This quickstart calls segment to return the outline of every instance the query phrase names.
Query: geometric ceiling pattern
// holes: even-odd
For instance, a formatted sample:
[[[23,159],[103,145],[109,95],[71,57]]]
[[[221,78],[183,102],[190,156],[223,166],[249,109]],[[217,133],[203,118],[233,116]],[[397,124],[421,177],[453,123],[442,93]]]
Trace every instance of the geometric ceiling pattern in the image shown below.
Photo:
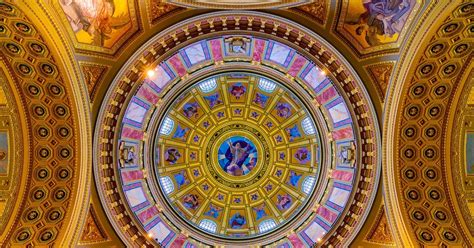
[[[0,240],[4,246],[22,246],[51,245],[55,242],[71,245],[75,243],[80,231],[72,223],[77,222],[85,213],[82,206],[87,200],[91,176],[88,167],[87,133],[89,129],[88,122],[88,113],[83,106],[76,103],[87,98],[77,80],[69,77],[79,77],[70,62],[59,63],[61,56],[66,57],[71,55],[58,49],[65,45],[58,41],[55,46],[51,46],[51,36],[55,34],[52,27],[47,33],[44,26],[38,25],[26,6],[9,3],[0,3],[0,62],[2,90],[7,100],[8,111],[4,110],[5,104],[1,105],[2,112],[0,128],[0,173],[1,177],[0,216]]]
[[[130,232],[122,234],[123,241],[132,245],[167,245],[205,243],[210,245],[217,244],[313,245],[317,243],[345,244],[335,237],[342,235],[348,237],[364,223],[363,219],[374,197],[379,170],[375,165],[378,158],[378,130],[371,107],[362,87],[351,75],[343,61],[329,52],[329,47],[317,38],[287,21],[269,15],[256,17],[254,12],[239,13],[224,17],[214,14],[210,24],[204,19],[195,19],[155,37],[148,47],[141,48],[110,89],[97,123],[105,128],[96,132],[96,171],[102,199],[111,220],[119,226],[131,226]],[[301,43],[310,48],[308,53],[262,36],[255,30],[252,35],[235,32],[231,35],[219,35],[219,31],[225,23],[228,30],[271,23],[278,29],[282,21],[290,31],[288,40],[295,40],[294,35],[299,34]],[[273,78],[259,97],[266,100],[270,108],[252,112],[238,102],[262,101],[249,94],[258,86],[243,72],[250,70]],[[252,153],[261,153],[256,161],[249,160],[245,165],[255,163],[255,175],[236,163],[233,167],[232,156],[225,153],[230,146],[236,148],[238,143],[241,150],[249,144],[258,147]],[[302,187],[304,170],[302,164],[310,163],[313,168],[308,171],[315,179],[305,194]],[[180,95],[177,91],[202,80],[203,88],[192,90],[206,95],[196,96]],[[315,137],[305,142],[304,121],[316,131],[326,133],[320,142]],[[282,98],[271,95],[272,90],[283,92],[273,80],[290,88],[301,97],[295,97],[290,94]],[[306,209],[283,228],[277,227],[293,213],[298,213],[300,208]],[[161,37],[175,37],[179,40],[189,40],[184,47],[169,42]],[[207,76],[219,72],[235,71],[235,75],[217,79]],[[307,116],[303,108],[297,107],[304,98],[312,117]],[[201,39],[195,32],[214,33],[211,39]],[[220,102],[224,107],[208,112],[207,108]],[[230,173],[245,174],[242,180],[234,179]],[[248,186],[254,186],[258,191],[239,191]],[[270,216],[260,229],[262,215]],[[218,192],[213,189],[220,185],[228,190]],[[296,110],[303,111],[284,122]],[[212,180],[200,180],[210,172]],[[166,53],[165,59],[159,60],[158,53]],[[252,128],[251,124],[259,120],[264,121]],[[353,118],[360,118],[366,121],[356,123]],[[365,107],[354,110],[355,103]],[[241,135],[231,142],[232,134]],[[228,126],[235,119],[238,126]],[[204,210],[210,217],[203,220]],[[160,134],[153,144],[159,126]],[[307,155],[314,159],[304,162]],[[195,228],[185,227],[191,222]],[[309,193],[311,204],[306,204]],[[182,27],[188,27],[186,32],[182,32]],[[236,101],[226,106],[227,101]],[[170,103],[177,107],[169,108]],[[320,165],[317,161],[324,158]]]
[[[207,78],[190,89],[178,95],[158,126],[154,147],[153,163],[151,167],[155,172],[161,190],[166,196],[162,197],[161,205],[170,204],[170,208],[199,228],[210,234],[215,234],[230,239],[247,238],[273,231],[298,216],[313,193],[320,169],[321,146],[315,124],[308,112],[292,93],[268,78],[238,71]],[[130,143],[123,140],[125,149],[137,150]],[[352,170],[344,170],[344,175],[351,176]]]
[[[420,52],[406,64],[412,63],[409,70],[400,73],[399,83],[391,93],[385,124],[385,132],[390,134],[386,144],[387,158],[385,183],[388,188],[389,214],[405,233],[398,231],[397,235],[403,235],[402,241],[404,245],[412,244],[441,245],[449,246],[472,245],[472,228],[471,218],[472,213],[465,209],[460,210],[456,195],[453,186],[458,184],[452,180],[453,173],[458,178],[457,172],[461,169],[454,170],[450,158],[452,154],[459,154],[459,150],[450,154],[451,135],[465,136],[463,134],[451,133],[452,119],[460,112],[455,112],[456,103],[464,83],[472,85],[472,78],[466,77],[472,73],[472,55],[474,27],[470,21],[473,14],[472,3],[463,3],[455,6],[450,6],[451,12],[445,14],[444,22],[431,26],[430,37],[415,36],[423,41],[417,48]],[[465,163],[458,160],[457,167]],[[468,174],[463,173],[466,184]]]
[[[270,1],[78,0],[6,0],[0,6],[0,246],[105,247],[163,247],[238,246],[302,247],[318,246],[353,247],[443,247],[472,246],[474,242],[474,123],[473,4],[466,0],[429,1],[417,0]]]

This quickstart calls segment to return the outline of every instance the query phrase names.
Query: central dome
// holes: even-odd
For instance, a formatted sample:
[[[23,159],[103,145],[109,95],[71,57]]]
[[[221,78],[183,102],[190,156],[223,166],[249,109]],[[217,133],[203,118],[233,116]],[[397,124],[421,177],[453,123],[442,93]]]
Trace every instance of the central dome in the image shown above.
[[[228,72],[206,78],[177,94],[168,105],[155,138],[154,157],[154,168],[164,200],[181,220],[207,235],[211,235],[234,239],[245,238],[271,232],[285,224],[304,207],[313,191],[318,175],[320,150],[318,133],[313,119],[299,97],[281,84],[263,76],[246,72]]]

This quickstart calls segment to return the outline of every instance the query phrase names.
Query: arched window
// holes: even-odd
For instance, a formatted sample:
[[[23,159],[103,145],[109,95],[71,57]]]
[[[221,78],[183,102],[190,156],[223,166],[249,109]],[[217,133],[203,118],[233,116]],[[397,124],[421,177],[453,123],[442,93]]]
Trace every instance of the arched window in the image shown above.
[[[202,219],[199,225],[199,226],[203,229],[210,232],[215,233],[217,231],[217,227],[216,223],[212,221],[207,219]]]
[[[161,177],[160,180],[161,185],[163,189],[166,194],[169,194],[174,191],[174,184],[173,184],[171,179],[167,176],[165,177]]]
[[[302,122],[302,126],[305,133],[305,134],[310,135],[315,134],[315,128],[312,123],[311,119],[308,117],[306,117]]]
[[[217,83],[216,78],[212,78],[201,82],[199,85],[199,87],[203,93],[207,93],[211,92],[217,88]]]
[[[273,219],[269,219],[261,222],[258,227],[260,233],[263,233],[272,229],[276,227],[277,226],[274,220]]]
[[[269,93],[273,92],[276,87],[276,84],[267,79],[263,78],[259,78],[259,80],[258,87],[262,90]]]
[[[311,176],[309,176],[305,178],[302,184],[302,190],[305,194],[309,194],[314,186],[316,180],[315,177]]]
[[[160,134],[164,135],[168,135],[171,134],[172,131],[174,126],[174,121],[168,117],[165,117],[164,121],[163,122],[162,126],[160,130]]]

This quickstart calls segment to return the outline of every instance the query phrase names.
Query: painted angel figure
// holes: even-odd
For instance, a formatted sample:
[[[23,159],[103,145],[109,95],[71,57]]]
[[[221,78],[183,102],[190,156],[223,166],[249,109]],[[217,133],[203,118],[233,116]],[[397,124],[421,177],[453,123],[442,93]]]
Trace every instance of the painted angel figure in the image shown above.
[[[130,20],[126,15],[114,16],[116,9],[115,2],[112,0],[61,0],[60,3],[74,32],[77,32],[83,30],[88,33],[93,37],[92,45],[97,45],[104,46],[105,40],[110,39],[110,36],[113,30],[117,30],[126,25],[129,24]]]

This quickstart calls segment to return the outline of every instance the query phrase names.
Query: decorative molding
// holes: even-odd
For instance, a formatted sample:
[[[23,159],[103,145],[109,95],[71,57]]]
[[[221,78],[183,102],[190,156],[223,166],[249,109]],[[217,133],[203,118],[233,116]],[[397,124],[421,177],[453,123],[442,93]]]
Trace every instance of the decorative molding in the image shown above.
[[[238,10],[243,10],[247,9],[251,10],[260,9],[284,9],[313,2],[313,0],[274,0],[270,1],[254,0],[246,0],[242,2],[236,1],[210,0],[201,0],[197,1],[193,0],[166,0],[164,1],[178,6],[193,8],[217,9]]]
[[[93,102],[94,98],[97,88],[99,88],[101,83],[104,76],[108,70],[108,67],[103,65],[81,62],[80,63],[80,64],[84,78],[89,94],[90,101]]]
[[[383,62],[385,63],[380,63],[367,66],[366,65],[366,69],[373,80],[374,84],[377,88],[377,91],[382,102],[384,102],[384,100],[386,92],[390,79],[391,74],[393,70],[395,63],[396,62]]]
[[[77,229],[85,215],[90,185],[90,151],[87,145],[91,132],[88,105],[77,104],[87,98],[85,90],[79,82],[80,74],[76,63],[68,46],[54,22],[44,9],[43,2],[15,1],[0,3],[1,29],[0,43],[5,44],[7,48],[2,50],[1,56],[17,91],[16,97],[24,104],[24,114],[26,129],[23,133],[28,135],[25,146],[29,151],[24,164],[26,175],[18,183],[24,192],[16,196],[20,202],[16,204],[19,209],[16,215],[12,215],[10,223],[0,241],[7,246],[46,246],[54,244],[68,247],[76,243],[79,236]]]
[[[163,18],[173,12],[184,10],[184,8],[174,5],[166,3],[166,1],[162,0],[148,0],[150,1],[149,5],[150,11],[150,22],[151,24],[155,24]]]
[[[308,4],[307,4],[290,9],[293,10],[303,14],[322,25],[326,24],[329,8],[330,1],[324,0],[317,0],[312,3]]]
[[[374,223],[372,227],[369,232],[365,238],[365,241],[372,243],[380,244],[384,245],[388,245],[392,246],[395,245],[391,232],[391,229],[386,217],[385,213],[385,209],[384,205],[381,205]]]
[[[78,244],[80,245],[84,245],[94,243],[98,243],[108,241],[108,236],[105,232],[95,212],[94,208],[92,204],[90,204],[89,210],[83,230]]]

